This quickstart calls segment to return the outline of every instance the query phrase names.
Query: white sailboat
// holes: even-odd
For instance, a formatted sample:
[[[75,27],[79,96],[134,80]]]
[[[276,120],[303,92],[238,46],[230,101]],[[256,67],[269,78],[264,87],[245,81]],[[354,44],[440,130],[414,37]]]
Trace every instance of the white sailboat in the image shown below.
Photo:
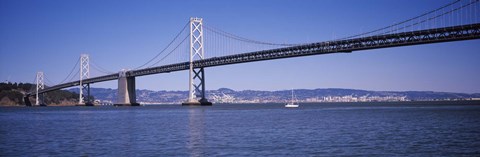
[[[299,104],[297,103],[295,103],[293,89],[292,90],[292,96],[291,101],[286,104],[285,107],[288,108],[295,108],[299,107]]]

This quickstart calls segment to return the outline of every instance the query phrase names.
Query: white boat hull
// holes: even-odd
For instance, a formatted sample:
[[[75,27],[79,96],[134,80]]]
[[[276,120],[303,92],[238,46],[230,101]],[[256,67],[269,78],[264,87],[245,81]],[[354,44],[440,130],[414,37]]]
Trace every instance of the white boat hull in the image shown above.
[[[295,108],[299,107],[299,105],[293,104],[288,104],[284,106],[287,108]]]

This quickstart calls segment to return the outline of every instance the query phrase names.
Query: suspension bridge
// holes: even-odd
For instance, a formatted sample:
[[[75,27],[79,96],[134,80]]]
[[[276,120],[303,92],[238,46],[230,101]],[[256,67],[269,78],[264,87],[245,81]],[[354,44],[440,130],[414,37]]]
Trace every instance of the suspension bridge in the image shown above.
[[[205,68],[210,67],[286,58],[337,53],[349,53],[356,51],[395,47],[479,39],[480,37],[479,0],[457,0],[441,7],[424,13],[415,17],[378,29],[354,35],[329,41],[299,44],[272,43],[248,39],[216,28],[209,25],[204,25],[202,18],[191,18],[183,28],[170,43],[155,56],[144,64],[132,70],[123,69],[117,73],[111,72],[91,61],[87,54],[82,54],[77,62],[65,79],[59,83],[55,84],[46,77],[43,72],[38,72],[35,78],[36,89],[28,93],[24,99],[27,106],[32,106],[29,97],[35,96],[35,105],[44,105],[43,94],[53,91],[71,87],[79,86],[79,104],[86,105],[92,105],[90,98],[90,85],[99,82],[118,80],[118,92],[116,105],[131,106],[140,105],[136,102],[135,83],[135,78],[141,76],[187,70],[189,74],[188,82],[189,94],[183,105],[211,105],[205,94]],[[105,75],[90,77],[90,67]],[[45,80],[51,84],[46,86]]]

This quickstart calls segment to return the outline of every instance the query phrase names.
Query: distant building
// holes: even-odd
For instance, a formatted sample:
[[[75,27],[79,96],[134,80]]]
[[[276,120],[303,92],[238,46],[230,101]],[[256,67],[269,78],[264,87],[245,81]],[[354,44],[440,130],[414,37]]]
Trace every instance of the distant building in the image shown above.
[[[222,96],[219,96],[215,94],[212,94],[211,99],[213,99],[212,101],[215,103],[235,103],[235,97],[232,96],[227,94],[222,93]]]

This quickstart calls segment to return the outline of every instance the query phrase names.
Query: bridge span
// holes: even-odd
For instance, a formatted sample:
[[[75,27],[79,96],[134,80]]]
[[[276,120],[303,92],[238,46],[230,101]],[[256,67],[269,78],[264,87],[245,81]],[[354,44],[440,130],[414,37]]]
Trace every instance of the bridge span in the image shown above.
[[[209,57],[205,57],[204,48],[204,38],[203,19],[199,18],[191,18],[189,22],[184,29],[189,25],[190,31],[183,41],[189,37],[189,61],[173,63],[164,65],[132,70],[124,70],[117,73],[89,78],[89,61],[88,56],[81,56],[80,73],[80,80],[68,82],[46,87],[43,82],[43,73],[37,73],[37,88],[36,92],[30,92],[25,99],[26,105],[30,104],[28,97],[34,95],[37,99],[36,105],[42,104],[42,100],[37,98],[44,93],[76,86],[80,86],[80,97],[79,104],[89,104],[92,100],[88,100],[90,93],[90,84],[107,81],[118,80],[118,92],[117,105],[139,105],[136,101],[135,84],[135,78],[142,76],[186,70],[189,70],[189,95],[187,100],[183,105],[212,105],[205,97],[205,72],[204,68],[243,63],[272,60],[286,58],[337,53],[350,53],[356,51],[406,46],[479,39],[480,37],[480,23],[454,25],[434,28],[405,31],[406,29],[441,17],[463,9],[473,4],[478,3],[478,0],[466,4],[458,8],[450,10],[434,16],[426,18],[422,21],[407,25],[408,22],[412,22],[433,13],[430,12],[385,28],[391,28],[400,25],[404,25],[403,31],[398,31],[399,29],[378,34],[368,35],[370,33],[364,33],[364,35],[354,36],[342,39],[304,44],[288,45],[279,48],[265,49],[243,53]],[[435,10],[443,9],[459,2],[457,1]],[[234,36],[232,37],[245,41],[254,41]],[[210,53],[219,50],[209,50]]]
[[[337,53],[349,53],[355,51],[394,47],[436,43],[476,39],[480,39],[480,24],[466,25],[425,30],[399,33],[342,40],[321,42],[283,48],[268,50],[211,58],[199,60],[193,62],[193,68],[200,68],[227,65],[234,64],[269,60],[304,56]],[[189,62],[180,63],[129,71],[126,71],[126,77],[135,77],[186,70],[189,70]],[[111,74],[82,80],[86,84],[91,84],[99,82],[115,80],[119,79],[119,74]],[[39,91],[39,94],[65,88],[77,86],[80,84],[78,80],[46,88]],[[37,93],[31,93],[33,97]]]

